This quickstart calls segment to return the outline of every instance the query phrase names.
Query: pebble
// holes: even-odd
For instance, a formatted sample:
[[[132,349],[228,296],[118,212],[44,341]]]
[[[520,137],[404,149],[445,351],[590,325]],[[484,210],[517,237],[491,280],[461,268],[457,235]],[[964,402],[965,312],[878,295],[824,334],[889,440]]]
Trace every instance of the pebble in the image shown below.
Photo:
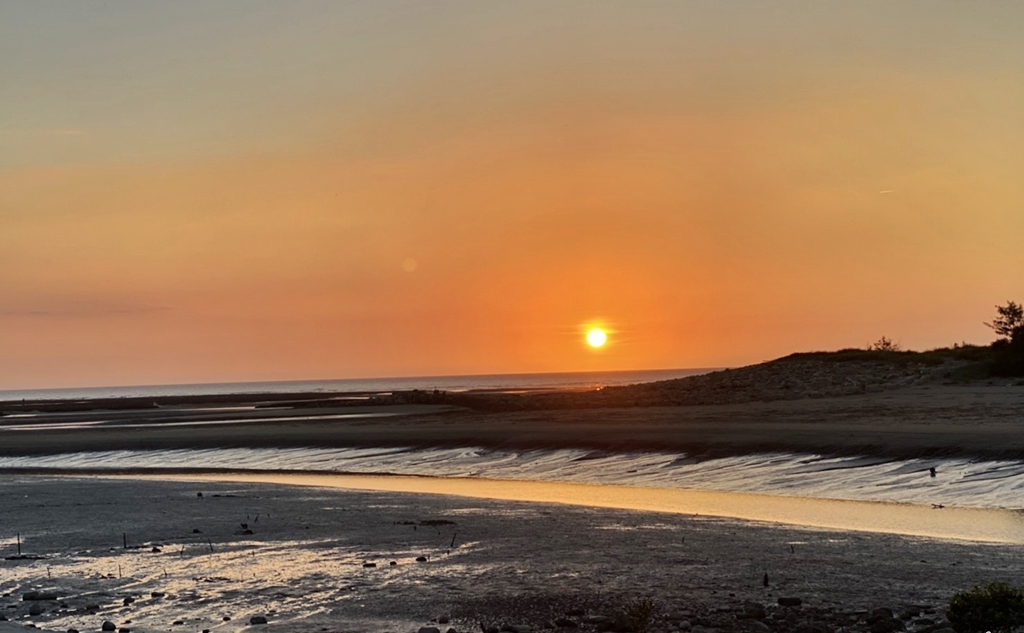
[[[71,628],[67,630],[67,633],[79,633],[79,631],[77,629]]]
[[[267,617],[260,615],[256,616],[252,616],[249,621],[250,625],[261,625],[268,623]]]
[[[29,616],[37,616],[42,614],[44,610],[42,605],[38,603],[31,604],[29,611]]]
[[[756,633],[770,633],[771,630],[769,626],[763,622],[757,619],[749,620],[749,628]]]
[[[176,626],[183,625],[185,621],[181,620],[176,620],[172,622],[172,626]]]
[[[418,562],[425,562],[427,561],[427,557],[423,556],[420,556],[415,559]]]
[[[418,629],[418,633],[441,633],[439,628],[435,627],[421,627]]]
[[[436,621],[440,624],[448,624],[450,620],[449,621],[449,617],[445,616],[440,616]]]
[[[364,563],[363,566],[365,568],[375,568],[377,567],[376,563],[371,563],[367,562],[369,563]]]
[[[108,621],[104,621],[101,627],[102,631],[114,631],[117,629],[116,625],[112,622]]]

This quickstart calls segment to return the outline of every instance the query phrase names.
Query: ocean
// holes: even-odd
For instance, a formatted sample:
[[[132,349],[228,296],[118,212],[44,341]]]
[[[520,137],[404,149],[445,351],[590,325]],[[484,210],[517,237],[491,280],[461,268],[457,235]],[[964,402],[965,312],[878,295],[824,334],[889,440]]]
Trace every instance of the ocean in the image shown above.
[[[707,368],[644,370],[503,374],[376,378],[291,381],[156,385],[15,390],[0,390],[0,402],[26,400],[68,400],[113,398],[206,395],[305,393],[383,393],[416,389],[432,390],[437,389],[456,392],[475,391],[497,391],[514,392],[556,389],[583,389],[666,380],[707,373],[716,370]]]
[[[917,504],[924,506],[1024,510],[1024,462],[965,458],[942,458],[905,460],[877,457],[777,453],[744,455],[712,459],[671,452],[597,452],[583,449],[521,450],[475,447],[453,448],[392,448],[246,448],[195,450],[113,451],[68,454],[0,457],[0,470],[53,470],[98,473],[127,470],[172,469],[182,472],[227,471],[247,472],[369,475],[549,482],[685,490],[706,490],[840,500]],[[670,370],[457,376],[119,387],[0,392],[0,401],[158,396],[308,392],[367,394],[413,389],[524,392],[549,389],[577,389],[679,378],[711,371],[703,368]],[[29,419],[0,423],[0,443],[5,432],[43,431],[46,425],[31,426]],[[260,418],[264,423],[316,418],[283,411],[281,418]],[[226,418],[222,421],[174,422],[168,424],[242,424],[254,420]],[[131,420],[112,420],[104,426],[134,426]],[[98,422],[56,423],[62,427],[91,426]],[[377,413],[353,413],[343,417],[375,417]]]

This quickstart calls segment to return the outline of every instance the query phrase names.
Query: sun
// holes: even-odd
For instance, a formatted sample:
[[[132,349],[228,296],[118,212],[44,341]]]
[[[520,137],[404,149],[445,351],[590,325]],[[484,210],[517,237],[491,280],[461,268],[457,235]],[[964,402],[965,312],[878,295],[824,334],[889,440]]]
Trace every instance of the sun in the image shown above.
[[[586,342],[593,348],[602,348],[607,342],[608,337],[606,332],[602,329],[598,328],[591,328],[586,335]]]

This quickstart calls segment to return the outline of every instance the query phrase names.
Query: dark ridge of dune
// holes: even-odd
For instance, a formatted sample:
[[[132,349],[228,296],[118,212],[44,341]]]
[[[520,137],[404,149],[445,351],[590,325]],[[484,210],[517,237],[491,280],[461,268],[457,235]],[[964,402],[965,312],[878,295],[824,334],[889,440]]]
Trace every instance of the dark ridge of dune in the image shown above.
[[[796,354],[759,364],[670,380],[604,388],[588,391],[564,391],[520,394],[454,393],[435,391],[406,391],[376,398],[371,401],[383,404],[447,404],[485,411],[682,406],[730,404],[844,396],[891,390],[947,380],[969,378],[976,363],[967,355],[903,352],[868,352],[860,350],[844,350],[839,352]]]

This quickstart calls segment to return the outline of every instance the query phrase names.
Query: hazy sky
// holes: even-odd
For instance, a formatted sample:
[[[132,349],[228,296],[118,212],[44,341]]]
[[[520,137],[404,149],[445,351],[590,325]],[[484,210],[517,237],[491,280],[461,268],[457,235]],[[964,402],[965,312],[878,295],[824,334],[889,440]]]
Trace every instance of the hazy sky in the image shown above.
[[[989,340],[994,304],[1024,297],[1024,5],[1016,2],[357,2],[38,2],[0,1],[0,388],[739,365],[801,350],[864,347],[884,334],[911,349]],[[597,353],[584,346],[581,329],[594,322],[611,330],[609,346]]]

